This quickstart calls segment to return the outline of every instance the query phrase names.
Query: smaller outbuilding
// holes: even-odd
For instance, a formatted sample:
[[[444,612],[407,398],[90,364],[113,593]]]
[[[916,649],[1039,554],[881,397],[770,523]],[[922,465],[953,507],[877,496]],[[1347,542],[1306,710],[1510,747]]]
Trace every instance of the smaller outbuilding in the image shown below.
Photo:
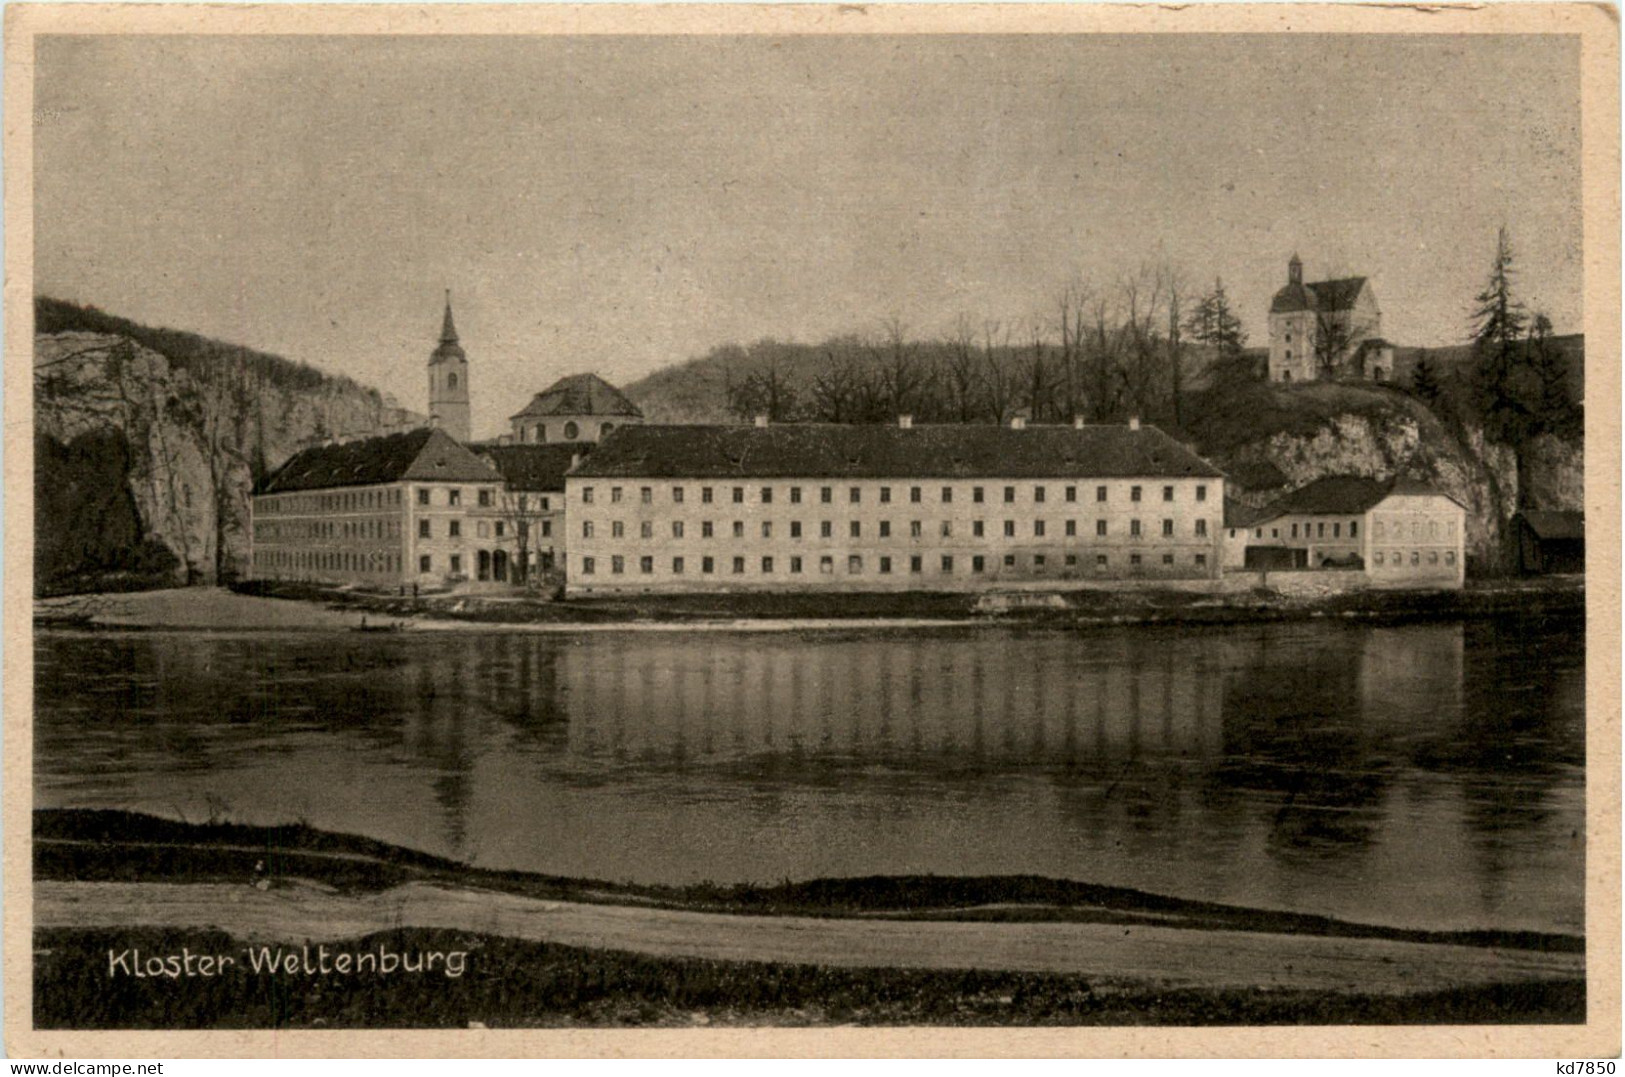
[[[1520,572],[1527,574],[1583,573],[1585,565],[1584,530],[1584,513],[1576,511],[1544,511],[1532,510],[1515,514],[1512,525],[1516,563]]]

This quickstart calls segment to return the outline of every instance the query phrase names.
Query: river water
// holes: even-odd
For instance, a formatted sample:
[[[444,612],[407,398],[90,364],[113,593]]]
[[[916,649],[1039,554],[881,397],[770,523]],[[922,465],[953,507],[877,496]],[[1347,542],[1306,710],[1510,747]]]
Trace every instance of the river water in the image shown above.
[[[197,820],[215,813],[243,822],[306,821],[492,867],[648,883],[761,882],[882,873],[1026,873],[1128,886],[1180,896],[1418,927],[1583,931],[1584,663],[1581,621],[1513,620],[1380,628],[1320,622],[1189,631],[1139,627],[1076,633],[990,629],[776,633],[330,633],[40,632],[36,638],[36,806],[129,808]]]

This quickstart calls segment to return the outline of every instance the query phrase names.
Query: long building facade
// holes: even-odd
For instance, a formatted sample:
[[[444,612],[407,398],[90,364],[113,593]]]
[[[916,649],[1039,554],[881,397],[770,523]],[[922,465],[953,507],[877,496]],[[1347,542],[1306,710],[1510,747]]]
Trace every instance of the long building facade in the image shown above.
[[[566,476],[567,584],[570,593],[721,590],[976,590],[1045,581],[1148,578],[1216,579],[1221,572],[1224,475],[1153,426],[916,426],[905,418],[895,426],[796,425],[624,427],[616,430]]]

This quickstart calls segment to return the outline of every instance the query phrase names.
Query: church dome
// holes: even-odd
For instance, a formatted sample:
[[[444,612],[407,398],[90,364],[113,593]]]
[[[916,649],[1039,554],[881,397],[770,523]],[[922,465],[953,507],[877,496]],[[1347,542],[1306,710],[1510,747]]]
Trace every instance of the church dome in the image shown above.
[[[1270,313],[1286,313],[1315,310],[1317,305],[1314,293],[1303,284],[1294,282],[1288,284],[1279,290],[1275,295],[1270,308]]]

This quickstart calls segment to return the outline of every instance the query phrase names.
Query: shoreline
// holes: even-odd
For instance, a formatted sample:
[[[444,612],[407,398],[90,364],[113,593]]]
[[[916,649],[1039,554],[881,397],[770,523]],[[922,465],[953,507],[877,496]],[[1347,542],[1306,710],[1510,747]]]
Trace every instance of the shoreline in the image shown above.
[[[1229,626],[1325,620],[1372,624],[1397,624],[1520,616],[1581,616],[1585,610],[1584,578],[1560,577],[1526,581],[1483,581],[1458,591],[1364,591],[1309,598],[1257,593],[1219,595],[1150,591],[1061,592],[1063,605],[987,612],[975,609],[977,594],[665,595],[542,602],[504,597],[446,596],[413,599],[294,585],[246,585],[234,589],[194,588],[53,597],[34,600],[36,629],[123,630],[340,630],[390,632],[500,631],[557,633],[677,631],[902,631],[1013,627],[1025,629],[1076,630],[1130,626]]]
[[[485,870],[359,837],[305,828],[183,823],[120,811],[40,810],[35,813],[36,992],[45,1026],[138,1027],[156,997],[187,999],[190,1027],[389,1025],[393,1027],[751,1024],[1039,1024],[1576,1021],[1584,1019],[1585,939],[1577,936],[1523,932],[1426,932],[1192,901],[1138,891],[1035,877],[877,877],[735,887],[654,887]],[[257,945],[325,952],[465,953],[468,975],[336,978],[297,964],[276,977],[239,968],[233,977],[202,980],[117,974],[174,954],[232,954]]]

